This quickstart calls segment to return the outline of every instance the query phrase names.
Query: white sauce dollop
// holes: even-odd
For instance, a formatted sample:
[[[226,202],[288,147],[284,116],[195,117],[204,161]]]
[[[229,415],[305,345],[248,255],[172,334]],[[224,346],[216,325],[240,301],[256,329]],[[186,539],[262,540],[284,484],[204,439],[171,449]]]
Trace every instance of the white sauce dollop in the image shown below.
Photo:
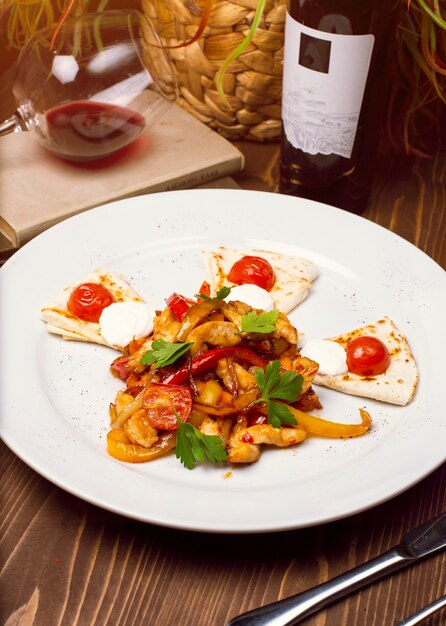
[[[328,340],[315,339],[308,342],[300,351],[301,355],[315,361],[319,364],[318,374],[325,375],[341,375],[347,373],[348,369],[346,361],[346,351],[342,346],[335,342]]]
[[[232,287],[230,294],[225,299],[226,302],[237,301],[243,302],[256,309],[261,309],[265,311],[270,311],[274,310],[274,301],[269,292],[256,285],[250,284],[246,284]]]
[[[126,347],[131,340],[141,338],[149,335],[153,330],[153,321],[155,313],[151,306],[142,302],[117,302],[111,304],[103,310],[99,320],[100,332],[103,337],[111,346]]]

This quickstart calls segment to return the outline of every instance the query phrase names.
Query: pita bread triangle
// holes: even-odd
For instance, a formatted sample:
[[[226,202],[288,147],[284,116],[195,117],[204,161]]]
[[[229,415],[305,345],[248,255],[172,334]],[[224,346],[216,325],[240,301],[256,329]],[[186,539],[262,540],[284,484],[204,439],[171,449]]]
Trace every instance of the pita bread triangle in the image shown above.
[[[49,306],[42,309],[41,318],[45,321],[48,332],[60,335],[66,340],[85,341],[107,346],[109,345],[101,335],[99,323],[89,322],[80,319],[69,312],[67,308],[67,301],[73,289],[84,283],[95,283],[103,285],[113,294],[116,302],[132,301],[143,302],[143,300],[130,286],[123,278],[112,272],[99,268],[94,271],[87,276],[66,287],[54,300]]]
[[[406,338],[397,328],[392,320],[387,317],[383,317],[375,322],[329,339],[339,344],[345,348],[350,340],[363,335],[378,337],[386,346],[390,355],[390,365],[384,373],[376,376],[360,376],[350,372],[338,375],[327,375],[315,374],[314,383],[323,386],[348,394],[370,398],[384,402],[400,405],[405,405],[413,398],[418,381],[418,373],[415,361]]]
[[[275,303],[275,308],[286,314],[293,310],[296,306],[306,298],[310,290],[312,282],[319,274],[317,267],[308,260],[279,253],[256,249],[246,250],[240,250],[224,247],[219,247],[214,251],[202,251],[202,256],[207,272],[207,280],[211,286],[211,294],[215,294],[223,286],[234,286],[227,277],[234,263],[246,255],[262,257],[268,261],[274,269],[276,280],[270,293]]]

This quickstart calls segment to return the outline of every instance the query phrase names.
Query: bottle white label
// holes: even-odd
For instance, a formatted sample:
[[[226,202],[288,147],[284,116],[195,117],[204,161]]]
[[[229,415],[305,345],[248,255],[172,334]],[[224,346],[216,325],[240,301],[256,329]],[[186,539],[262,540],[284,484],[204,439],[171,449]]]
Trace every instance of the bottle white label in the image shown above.
[[[375,38],[372,34],[362,35],[343,35],[319,31],[302,25],[287,13],[285,31],[285,49],[282,104],[282,116],[285,135],[292,146],[312,155],[321,154],[334,154],[347,158],[351,157]],[[340,15],[331,17],[339,19]]]

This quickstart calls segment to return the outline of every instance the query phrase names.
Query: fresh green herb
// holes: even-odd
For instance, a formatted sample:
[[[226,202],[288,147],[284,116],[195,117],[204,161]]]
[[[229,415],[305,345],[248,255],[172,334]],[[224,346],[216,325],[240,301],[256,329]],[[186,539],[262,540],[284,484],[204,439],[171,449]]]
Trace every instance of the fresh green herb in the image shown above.
[[[272,426],[276,428],[280,428],[283,424],[292,425],[297,425],[297,421],[289,409],[286,405],[279,402],[273,401],[267,401],[268,411],[268,422],[272,424]]]
[[[279,310],[274,310],[269,312],[263,312],[259,314],[255,311],[251,311],[246,315],[242,316],[241,321],[241,331],[249,333],[270,333],[276,331],[276,325],[279,314]]]
[[[225,286],[224,286],[219,289],[214,297],[223,300],[229,295],[231,291],[231,287]],[[195,294],[195,298],[200,298],[204,300],[210,300],[214,298],[212,297],[202,293],[197,293],[199,294]]]
[[[152,349],[145,352],[141,359],[141,364],[146,365],[154,364],[157,369],[173,363],[181,356],[187,352],[194,343],[171,343],[159,338],[152,343]]]
[[[229,295],[231,291],[231,287],[227,286],[223,286],[217,291],[216,296],[218,298],[223,300]]]
[[[192,469],[197,462],[204,462],[206,458],[212,463],[224,461],[228,458],[222,441],[218,436],[212,435],[207,435],[202,433],[190,423],[179,421],[177,411],[174,409],[178,427],[176,445],[176,456],[183,464],[187,469]]]
[[[303,379],[302,375],[298,375],[294,372],[286,372],[280,375],[280,361],[276,360],[267,365],[265,372],[261,367],[254,374],[262,395],[256,402],[265,402],[268,408],[268,422],[272,424],[275,428],[279,428],[283,424],[298,424],[288,407],[274,400],[282,400],[290,402],[295,402],[302,388]]]

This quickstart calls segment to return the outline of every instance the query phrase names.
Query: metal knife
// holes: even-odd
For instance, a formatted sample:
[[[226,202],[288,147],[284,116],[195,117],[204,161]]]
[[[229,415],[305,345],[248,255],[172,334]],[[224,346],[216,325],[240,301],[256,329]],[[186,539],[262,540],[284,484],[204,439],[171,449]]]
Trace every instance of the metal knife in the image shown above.
[[[262,607],[255,609],[233,618],[228,622],[226,626],[292,626],[320,609],[354,591],[384,576],[400,569],[420,559],[446,547],[446,513],[443,514],[421,525],[405,534],[400,544],[370,561],[309,590]]]
[[[418,624],[431,615],[435,612],[442,609],[442,608],[446,607],[446,594],[440,598],[428,605],[424,607],[416,613],[407,618],[395,625],[396,626],[414,626]]]

